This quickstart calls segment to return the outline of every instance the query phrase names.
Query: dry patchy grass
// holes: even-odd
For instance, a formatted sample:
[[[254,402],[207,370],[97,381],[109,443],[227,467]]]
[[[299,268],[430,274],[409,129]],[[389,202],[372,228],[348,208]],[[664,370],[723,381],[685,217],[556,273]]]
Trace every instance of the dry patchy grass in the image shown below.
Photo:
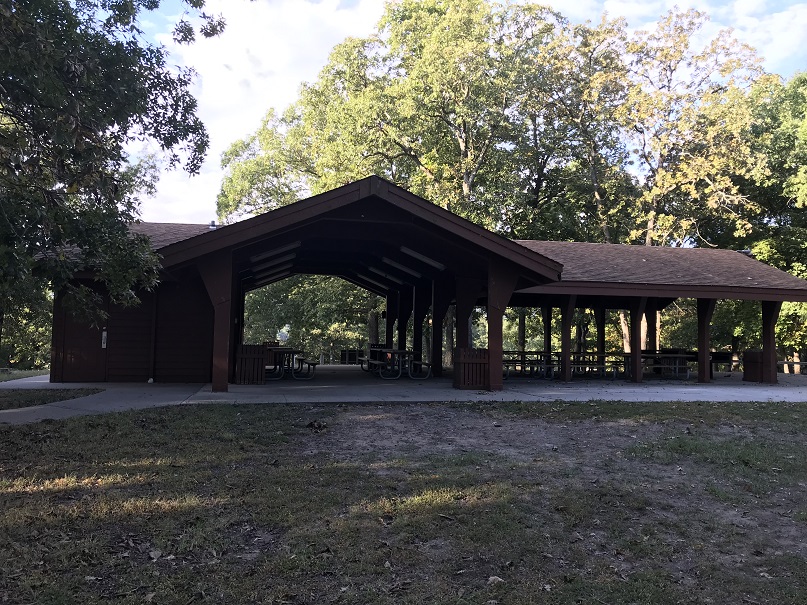
[[[158,409],[0,429],[0,603],[452,603],[456,604],[607,603],[805,603],[807,586],[807,474],[805,416],[801,405],[785,404],[600,404],[396,405],[338,406],[207,406]]]
[[[0,410],[15,409],[35,406],[83,397],[95,394],[103,391],[103,389],[80,388],[82,389],[0,389]]]

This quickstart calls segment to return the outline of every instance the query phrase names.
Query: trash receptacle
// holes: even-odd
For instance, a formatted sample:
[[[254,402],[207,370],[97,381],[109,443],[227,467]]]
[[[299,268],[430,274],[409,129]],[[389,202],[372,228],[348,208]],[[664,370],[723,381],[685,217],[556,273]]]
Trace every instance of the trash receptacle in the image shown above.
[[[453,387],[459,389],[479,389],[490,390],[489,364],[488,349],[456,348],[454,354],[454,378]]]
[[[743,381],[756,382],[762,382],[762,350],[746,350],[743,354]]]

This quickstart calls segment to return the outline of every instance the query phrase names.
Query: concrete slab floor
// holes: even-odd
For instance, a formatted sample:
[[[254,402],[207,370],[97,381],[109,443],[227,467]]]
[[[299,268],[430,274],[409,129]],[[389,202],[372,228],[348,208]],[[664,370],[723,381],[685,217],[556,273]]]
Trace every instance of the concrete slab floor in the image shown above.
[[[610,400],[633,401],[772,401],[807,402],[807,375],[778,374],[779,384],[771,385],[743,382],[741,373],[718,373],[709,384],[698,384],[693,380],[649,378],[637,385],[620,379],[576,379],[569,383],[537,378],[512,377],[504,381],[504,391],[495,392],[453,389],[451,378],[382,380],[353,366],[320,366],[312,381],[281,380],[263,385],[230,385],[228,393],[213,393],[209,384],[49,383],[47,375],[0,383],[0,389],[100,388],[105,390],[95,395],[28,408],[0,411],[0,423],[18,424],[83,415],[174,405],[217,403],[236,404],[288,403],[295,404],[341,404],[375,402],[380,403],[490,401],[573,401]]]

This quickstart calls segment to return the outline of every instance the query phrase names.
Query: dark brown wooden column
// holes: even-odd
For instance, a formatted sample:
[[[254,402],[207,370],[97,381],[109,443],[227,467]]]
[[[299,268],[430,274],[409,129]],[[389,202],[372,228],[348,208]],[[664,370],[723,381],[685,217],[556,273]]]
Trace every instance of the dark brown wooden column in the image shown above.
[[[782,305],[782,301],[762,301],[762,383],[775,384],[778,382],[777,371],[777,357],[775,337],[775,327]]]
[[[228,381],[234,383],[236,380],[237,353],[239,345],[243,344],[244,299],[244,292],[240,280],[232,280],[232,320],[230,323],[231,330],[230,337],[230,357],[229,364]]]
[[[423,358],[423,323],[428,313],[431,303],[431,288],[424,286],[416,286],[413,290],[414,294],[413,315],[413,344],[412,348],[415,359],[421,361]]]
[[[234,327],[232,296],[234,287],[232,281],[232,255],[228,252],[223,252],[201,259],[198,265],[199,272],[202,278],[214,309],[212,376],[212,391],[217,392],[228,392],[228,379],[230,375],[231,348],[232,342],[231,338]]]
[[[566,382],[571,381],[572,377],[571,357],[572,343],[572,338],[571,334],[572,330],[573,317],[576,303],[576,296],[572,295],[565,298],[561,308],[561,363],[562,379]]]
[[[443,322],[454,294],[451,282],[448,280],[433,281],[432,288],[432,347],[429,361],[432,365],[432,374],[436,377],[442,376],[443,348]]]
[[[457,348],[469,348],[471,345],[469,335],[469,324],[471,315],[480,293],[481,289],[480,283],[476,280],[462,278],[458,278],[456,282],[456,344]]]
[[[606,345],[605,322],[606,309],[602,306],[598,306],[593,309],[594,313],[596,332],[597,344],[598,364],[605,364]]]
[[[544,339],[544,344],[543,349],[545,353],[550,354],[552,350],[552,306],[543,306],[541,308]]]
[[[646,343],[645,348],[655,350],[658,348],[658,336],[657,332],[658,314],[658,303],[657,299],[652,298],[648,300],[644,314],[647,328],[646,333]]]
[[[397,341],[397,348],[405,351],[407,343],[407,330],[410,316],[412,315],[413,306],[414,288],[407,288],[400,292],[398,312]]]
[[[394,348],[395,322],[398,316],[399,300],[400,293],[396,290],[391,290],[386,297],[385,339],[384,343],[387,348]]]
[[[630,363],[631,381],[637,383],[642,382],[642,349],[641,320],[645,312],[647,302],[647,298],[642,297],[633,300],[631,304],[630,314],[631,318],[630,324],[630,345],[631,349],[630,354]]]
[[[699,299],[697,301],[698,331],[697,343],[698,351],[698,377],[697,379],[699,383],[708,383],[711,378],[710,366],[711,332],[711,324],[716,302],[714,299]]]
[[[518,274],[512,267],[491,262],[488,269],[487,308],[489,382],[490,390],[503,390],[503,316],[518,281]]]

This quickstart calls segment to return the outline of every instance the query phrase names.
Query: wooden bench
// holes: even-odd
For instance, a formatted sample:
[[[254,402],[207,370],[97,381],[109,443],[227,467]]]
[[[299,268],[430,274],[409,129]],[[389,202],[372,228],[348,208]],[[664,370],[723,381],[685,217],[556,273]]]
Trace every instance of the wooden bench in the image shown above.
[[[777,366],[781,367],[784,373],[785,366],[791,366],[794,370],[797,366],[801,370],[802,367],[807,366],[807,362],[782,361],[777,361]],[[803,371],[799,373],[804,373]]]
[[[618,363],[607,363],[594,363],[572,364],[573,374],[576,368],[579,375],[580,374],[587,374],[589,370],[595,370],[598,374],[602,374],[604,377],[611,373],[611,379],[615,380],[619,372],[623,370],[622,364]]]

